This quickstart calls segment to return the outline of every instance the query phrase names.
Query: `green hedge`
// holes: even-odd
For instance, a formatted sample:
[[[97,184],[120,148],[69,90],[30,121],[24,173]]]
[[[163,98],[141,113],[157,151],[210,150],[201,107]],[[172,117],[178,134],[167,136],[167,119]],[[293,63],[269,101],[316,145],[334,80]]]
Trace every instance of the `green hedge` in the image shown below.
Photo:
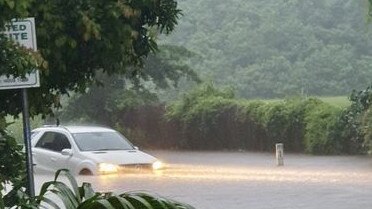
[[[187,141],[186,146],[181,148],[194,149],[237,149],[263,151],[271,151],[274,147],[275,143],[284,143],[287,151],[300,152],[305,152],[317,154],[337,154],[342,152],[342,146],[333,133],[336,132],[336,125],[342,112],[340,108],[332,106],[315,99],[293,99],[280,102],[271,103],[243,101],[238,101],[231,99],[222,99],[211,97],[209,98],[203,98],[201,102],[195,100],[194,106],[197,108],[191,110],[192,115],[185,111],[182,116],[174,114],[167,114],[169,119],[181,121],[183,129],[182,141]]]
[[[361,153],[361,149],[350,149],[361,145],[350,140],[350,130],[341,122],[347,112],[339,107],[331,105],[315,98],[293,98],[281,101],[270,102],[242,100],[236,100],[230,90],[217,90],[210,84],[206,84],[185,95],[182,99],[168,106],[142,106],[131,112],[122,113],[116,126],[126,129],[127,136],[143,147],[148,148],[208,150],[240,150],[263,151],[273,151],[275,143],[284,143],[286,151],[319,154]]]

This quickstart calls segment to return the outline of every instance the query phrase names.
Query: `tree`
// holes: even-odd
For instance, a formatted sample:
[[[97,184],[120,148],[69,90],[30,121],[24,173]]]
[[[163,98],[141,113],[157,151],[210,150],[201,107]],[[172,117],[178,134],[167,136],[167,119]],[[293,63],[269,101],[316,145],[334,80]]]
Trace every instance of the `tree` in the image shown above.
[[[48,64],[46,70],[41,72],[41,88],[29,89],[30,99],[30,115],[51,113],[51,107],[59,107],[59,96],[70,91],[84,92],[89,85],[96,82],[96,74],[99,70],[111,75],[115,73],[120,73],[130,78],[143,76],[140,71],[143,60],[151,51],[156,51],[157,47],[154,31],[167,34],[171,32],[177,23],[180,11],[177,7],[177,2],[173,0],[154,0],[132,1],[123,0],[115,1],[91,1],[83,0],[66,2],[62,0],[52,1],[34,0],[29,3],[25,3],[25,10],[22,6],[22,11],[18,13],[18,7],[13,7],[5,18],[1,17],[3,22],[13,14],[17,17],[34,16],[36,20],[37,37],[39,53]],[[19,115],[21,109],[18,102],[19,92],[13,89],[12,91],[1,91],[0,96],[5,102],[0,102],[0,108],[3,114]],[[15,6],[18,1],[5,1],[12,2]]]
[[[60,96],[72,91],[83,92],[93,83],[98,83],[96,76],[98,71],[110,74],[121,74],[129,79],[138,79],[149,75],[141,73],[143,59],[153,52],[157,50],[157,43],[155,37],[158,33],[163,34],[168,34],[173,31],[181,14],[175,0],[110,0],[106,1],[88,0],[65,1],[61,0],[50,1],[44,0],[6,0],[0,2],[0,29],[13,18],[35,17],[38,47],[38,52],[34,53],[0,36],[0,74],[23,76],[28,72],[36,68],[40,69],[40,88],[29,89],[30,116],[52,114],[52,107],[60,107]],[[7,115],[18,116],[21,111],[20,90],[0,91],[0,150],[6,150],[7,152],[0,151],[0,159],[6,158],[17,167],[22,164],[20,150],[14,140],[4,131],[7,125],[3,118]],[[0,161],[0,189],[5,180],[13,182],[23,174],[12,169],[10,174],[5,170],[7,161]]]
[[[295,93],[306,93],[325,96],[346,95],[353,89],[360,89],[367,85],[372,78],[371,68],[363,60],[372,60],[371,24],[366,24],[366,2],[349,0],[326,0],[322,1],[312,0],[307,1],[293,0],[278,1],[274,0],[261,1],[257,0],[248,1],[238,0],[223,1],[219,0],[190,0],[179,2],[186,14],[180,22],[176,31],[166,39],[167,43],[183,46],[202,55],[203,59],[193,61],[191,67],[199,73],[202,79],[212,79],[219,87],[228,85],[234,87],[237,96],[248,98],[276,97],[291,96]],[[249,74],[253,74],[257,78],[265,78],[269,74],[275,77],[279,66],[284,67],[288,66],[275,82],[260,80],[249,79]],[[271,62],[276,68],[267,65]],[[301,79],[301,82],[295,81]]]
[[[124,76],[108,76],[101,74],[99,77],[103,84],[99,86],[91,86],[84,95],[77,94],[71,99],[66,107],[61,112],[61,120],[68,122],[74,121],[93,122],[110,126],[115,126],[118,122],[118,117],[127,111],[137,107],[154,103],[159,102],[159,90],[177,86],[180,79],[185,77],[194,82],[199,82],[198,76],[188,66],[185,62],[190,57],[194,56],[194,54],[182,47],[167,45],[161,45],[159,53],[155,54],[150,54],[144,61],[144,65],[141,71],[142,75],[140,80],[136,79],[134,84]]]

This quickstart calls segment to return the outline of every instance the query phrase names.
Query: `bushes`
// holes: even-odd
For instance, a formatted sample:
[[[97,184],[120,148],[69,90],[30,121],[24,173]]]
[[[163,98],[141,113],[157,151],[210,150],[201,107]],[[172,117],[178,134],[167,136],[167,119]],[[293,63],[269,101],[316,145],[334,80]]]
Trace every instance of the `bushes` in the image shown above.
[[[369,149],[369,154],[372,154],[371,152],[372,148],[372,131],[371,126],[372,128],[372,107],[369,107],[366,111],[362,119],[362,125],[363,129],[362,129],[364,136],[365,144]]]
[[[196,89],[189,94],[184,96],[182,100],[168,107],[166,115],[170,122],[175,122],[181,124],[182,127],[179,140],[183,143],[178,147],[188,149],[223,149],[229,147],[229,144],[225,137],[229,137],[228,130],[221,131],[221,127],[229,126],[229,124],[225,124],[229,117],[229,110],[234,109],[235,104],[234,104],[232,91],[227,90],[225,91],[221,91],[214,88],[212,84],[205,84]]]
[[[235,99],[231,91],[215,89],[212,84],[205,84],[186,95],[180,100],[166,107],[159,105],[142,106],[128,112],[123,112],[117,116],[118,120],[117,126],[123,128],[129,137],[137,144],[145,148],[211,150],[240,150],[263,151],[273,151],[275,143],[284,143],[286,151],[295,152],[306,152],[316,154],[332,154],[349,153],[349,145],[353,143],[345,137],[343,127],[340,123],[343,113],[341,108],[330,105],[314,98],[293,98],[281,101],[271,102],[240,100]]]
[[[362,145],[360,148],[363,151],[368,151],[370,154],[372,150],[372,139],[371,135],[372,131],[371,129],[372,125],[371,121],[372,121],[371,117],[372,101],[372,84],[364,90],[360,91],[355,91],[351,94],[350,99],[352,103],[349,109],[345,113],[347,117],[345,117],[348,121],[349,127],[350,132],[354,133],[354,141]]]
[[[281,142],[285,144],[286,151],[295,152],[304,152],[316,154],[356,154],[365,153],[367,147],[372,147],[371,114],[368,109],[371,99],[369,89],[359,92],[354,92],[351,98],[351,106],[346,109],[330,105],[315,98],[292,98],[280,101],[270,102],[242,100],[235,99],[231,90],[218,90],[211,84],[204,84],[186,95],[181,99],[167,106],[160,104],[153,104],[121,109],[112,113],[116,117],[110,121],[138,145],[146,148],[159,149],[229,150],[273,151],[275,143]]]
[[[317,154],[330,154],[339,153],[339,147],[333,147],[333,142],[334,138],[330,138],[334,130],[334,123],[337,122],[341,109],[326,104],[319,100],[312,98],[307,99],[295,98],[280,102],[268,103],[247,102],[243,108],[246,113],[245,118],[253,122],[256,131],[261,129],[260,134],[256,134],[255,138],[256,142],[261,144],[258,150],[271,151],[276,143],[284,143],[287,151],[298,152],[305,152]],[[326,144],[329,148],[323,148]]]
[[[5,117],[0,117],[0,154],[1,152],[0,159],[0,209],[7,202],[14,201],[15,197],[15,192],[9,192],[7,195],[3,196],[4,185],[11,183],[15,189],[22,188],[20,187],[24,186],[25,180],[24,178],[26,169],[25,164],[25,157],[22,151],[22,147],[18,145],[16,140],[8,134],[5,130],[9,124],[6,122]]]
[[[341,153],[342,147],[334,132],[341,113],[341,109],[327,104],[319,100],[312,98],[307,99],[301,98],[294,98],[282,101],[268,103],[257,101],[252,101],[236,100],[230,95],[216,89],[211,84],[207,84],[207,86],[201,87],[169,107],[166,114],[169,121],[176,121],[181,124],[182,130],[179,140],[183,142],[181,148],[192,149],[237,149],[261,151],[271,151],[276,143],[280,142],[285,144],[287,151],[298,152],[307,152],[317,154],[334,154]]]
[[[332,133],[336,131],[336,126],[339,120],[339,116],[342,110],[329,105],[323,103],[313,107],[310,111],[308,111],[305,117],[305,125],[306,123],[305,133],[304,137],[305,151],[309,153],[320,154],[340,154],[342,147],[337,138],[334,138]]]

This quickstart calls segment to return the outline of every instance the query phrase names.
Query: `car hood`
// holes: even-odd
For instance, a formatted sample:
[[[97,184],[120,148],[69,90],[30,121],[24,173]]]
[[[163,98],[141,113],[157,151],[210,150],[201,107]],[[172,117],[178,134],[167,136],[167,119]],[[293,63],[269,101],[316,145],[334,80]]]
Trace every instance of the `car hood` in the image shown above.
[[[104,151],[86,152],[82,153],[85,157],[93,160],[97,162],[98,163],[107,163],[120,165],[125,164],[146,164],[155,162],[157,159],[154,157],[141,151],[137,150],[116,150],[114,151]]]

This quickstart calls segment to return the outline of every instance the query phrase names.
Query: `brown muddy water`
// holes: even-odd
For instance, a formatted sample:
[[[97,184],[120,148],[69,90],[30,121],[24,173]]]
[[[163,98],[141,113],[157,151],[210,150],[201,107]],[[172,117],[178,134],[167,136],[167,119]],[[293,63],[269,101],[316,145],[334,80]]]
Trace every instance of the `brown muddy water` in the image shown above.
[[[181,201],[188,203],[199,209],[330,209],[363,209],[372,207],[372,158],[360,156],[315,156],[288,154],[284,155],[284,167],[276,167],[275,154],[263,153],[237,152],[188,152],[166,151],[147,151],[166,163],[166,169],[153,173],[138,173],[85,177],[78,177],[78,182],[90,182],[96,191],[112,191],[119,193],[130,191],[144,191]],[[36,175],[35,179],[37,191],[39,191],[41,183],[53,179],[52,175]]]

